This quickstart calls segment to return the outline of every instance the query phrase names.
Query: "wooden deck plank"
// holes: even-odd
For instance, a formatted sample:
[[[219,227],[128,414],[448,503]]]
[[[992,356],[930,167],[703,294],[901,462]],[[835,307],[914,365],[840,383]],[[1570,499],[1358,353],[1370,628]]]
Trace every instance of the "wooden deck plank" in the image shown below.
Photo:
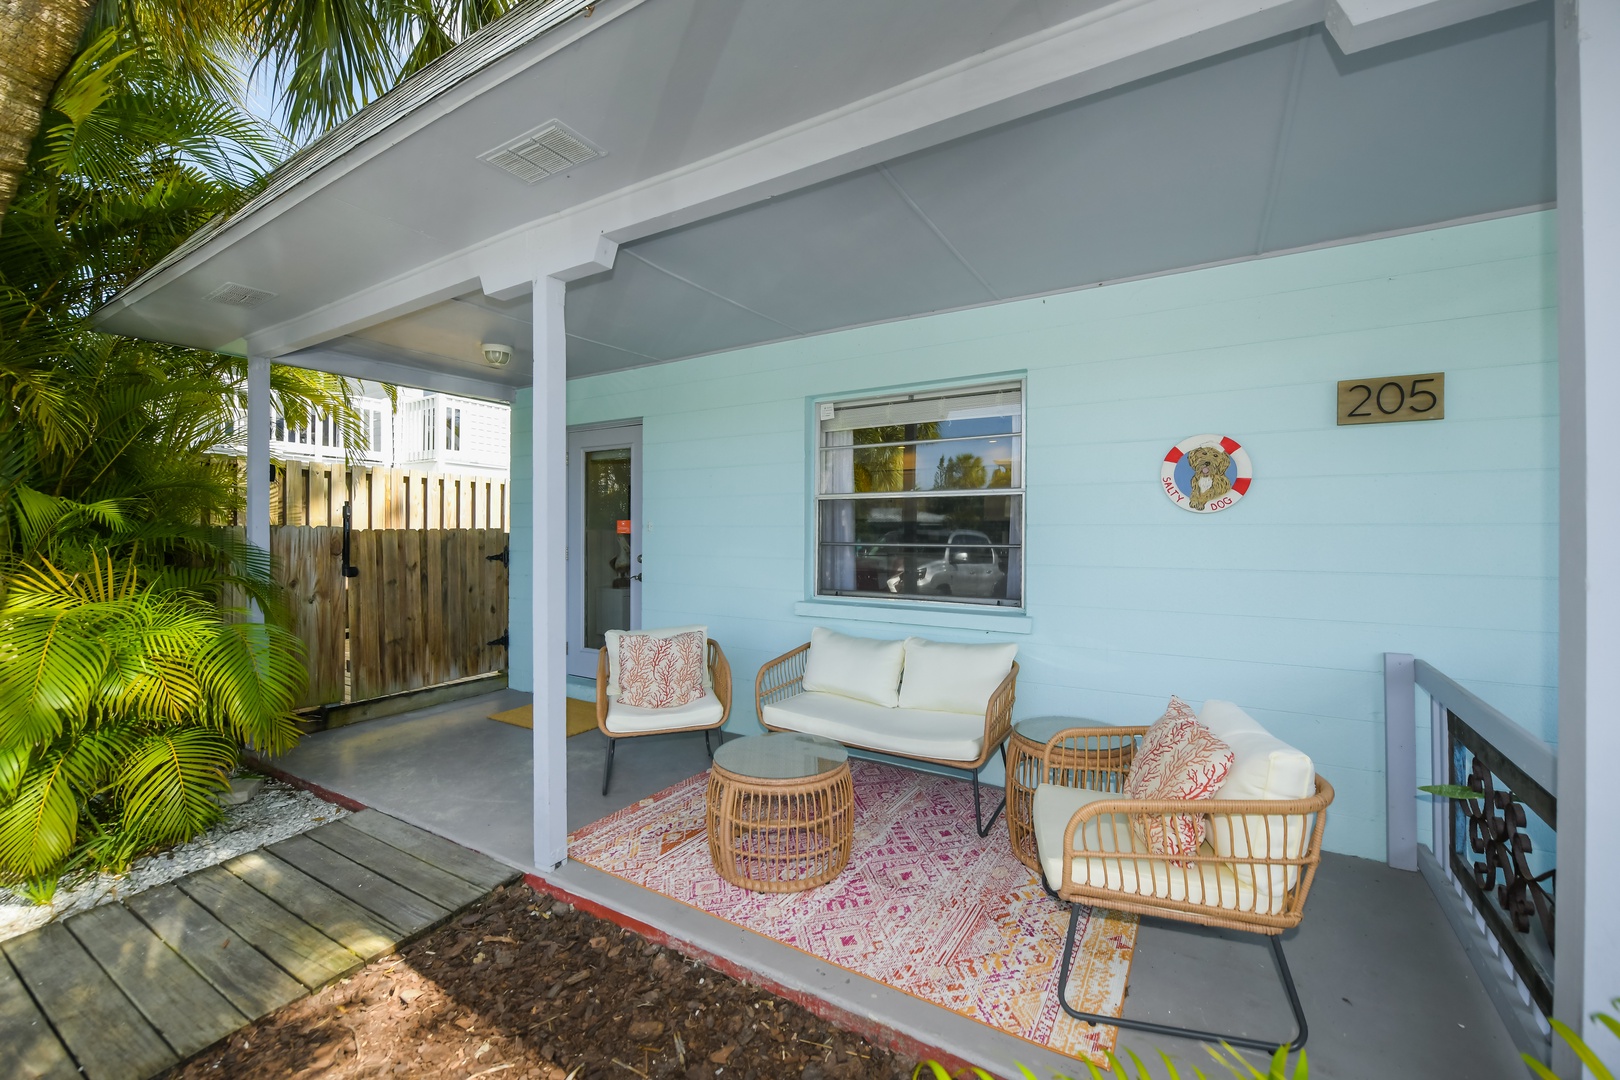
[[[481,898],[489,890],[481,889],[380,840],[352,828],[340,820],[304,834],[309,838],[367,868],[449,911],[456,910]]]
[[[8,962],[0,954],[0,1043],[9,1067],[18,1075],[39,1080],[75,1080],[79,1074],[76,1066]]]
[[[126,901],[135,914],[249,1020],[257,1019],[304,996],[306,989],[245,940],[172,884],[141,892]]]
[[[304,836],[296,836],[270,846],[267,850],[333,890],[369,910],[405,935],[417,933],[447,916],[450,909],[434,903]]]
[[[235,858],[224,864],[225,869],[363,959],[368,960],[391,950],[399,940],[399,931],[368,910],[338,894],[303,872],[261,849]]]
[[[4,943],[3,950],[90,1080],[143,1080],[178,1060],[176,1054],[62,923],[54,923]]]
[[[218,866],[191,874],[178,883],[183,891],[243,940],[254,946],[307,988],[316,989],[362,965],[362,958],[334,941],[260,891]]]
[[[181,1058],[188,1057],[248,1023],[246,1018],[159,937],[122,905],[111,902],[65,920],[65,926]]]
[[[458,877],[486,892],[498,885],[508,883],[520,876],[518,871],[494,859],[374,810],[366,810],[343,819],[343,823]]]

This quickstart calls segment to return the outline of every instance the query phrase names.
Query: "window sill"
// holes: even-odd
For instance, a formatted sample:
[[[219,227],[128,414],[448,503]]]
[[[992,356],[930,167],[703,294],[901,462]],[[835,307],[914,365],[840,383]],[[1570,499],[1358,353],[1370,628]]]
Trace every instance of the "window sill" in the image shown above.
[[[907,626],[937,627],[1016,634],[1032,634],[1034,620],[1023,611],[985,609],[973,610],[963,606],[892,603],[875,604],[856,601],[814,600],[795,602],[794,614],[818,619],[879,622]]]

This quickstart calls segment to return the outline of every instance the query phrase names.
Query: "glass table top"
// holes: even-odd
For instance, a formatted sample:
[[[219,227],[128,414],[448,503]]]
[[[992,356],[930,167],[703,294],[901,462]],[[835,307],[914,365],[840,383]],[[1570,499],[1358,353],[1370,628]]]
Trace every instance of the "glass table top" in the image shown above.
[[[1014,729],[1021,738],[1030,742],[1044,744],[1063,730],[1076,727],[1104,727],[1111,726],[1098,721],[1086,718],[1065,716],[1043,716],[1030,718],[1015,722]]]
[[[771,733],[728,740],[714,752],[714,762],[728,772],[749,778],[781,780],[810,778],[826,773],[848,760],[847,752],[841,744],[820,737],[796,733]]]

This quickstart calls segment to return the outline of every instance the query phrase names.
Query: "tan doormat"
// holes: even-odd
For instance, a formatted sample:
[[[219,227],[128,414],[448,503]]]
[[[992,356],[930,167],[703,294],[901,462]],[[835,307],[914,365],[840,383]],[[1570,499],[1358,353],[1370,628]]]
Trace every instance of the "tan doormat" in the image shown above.
[[[596,728],[595,703],[572,698],[568,698],[566,704],[566,731],[570,737]],[[533,724],[532,706],[524,706],[519,708],[490,714],[490,719],[532,730]]]

